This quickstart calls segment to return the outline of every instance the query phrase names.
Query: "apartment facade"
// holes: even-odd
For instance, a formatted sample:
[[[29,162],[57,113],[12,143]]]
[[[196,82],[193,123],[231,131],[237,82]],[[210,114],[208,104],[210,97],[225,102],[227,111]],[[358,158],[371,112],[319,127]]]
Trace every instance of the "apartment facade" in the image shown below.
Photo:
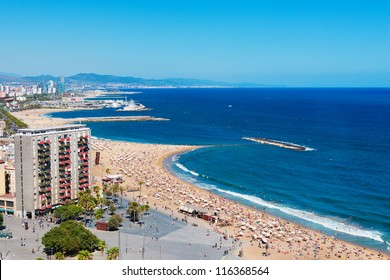
[[[31,218],[48,213],[55,208],[77,198],[78,192],[90,188],[91,177],[90,140],[90,129],[85,127],[85,125],[67,125],[58,127],[52,127],[45,129],[20,129],[15,136],[15,172],[16,194],[16,215],[25,218]]]

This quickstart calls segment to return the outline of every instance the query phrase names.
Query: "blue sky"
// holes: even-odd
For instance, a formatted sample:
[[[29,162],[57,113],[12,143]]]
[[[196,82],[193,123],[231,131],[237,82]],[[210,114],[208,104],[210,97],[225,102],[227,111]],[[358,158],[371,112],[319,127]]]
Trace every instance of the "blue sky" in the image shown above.
[[[180,1],[114,0],[107,1],[9,0],[0,0],[0,71],[29,75],[48,74],[67,76],[82,72],[89,72],[149,78],[165,78],[172,77],[208,79],[232,82],[252,82],[275,85],[300,86],[390,86],[390,1],[327,0],[323,1],[280,1],[276,0],[260,1],[222,1],[184,0]]]

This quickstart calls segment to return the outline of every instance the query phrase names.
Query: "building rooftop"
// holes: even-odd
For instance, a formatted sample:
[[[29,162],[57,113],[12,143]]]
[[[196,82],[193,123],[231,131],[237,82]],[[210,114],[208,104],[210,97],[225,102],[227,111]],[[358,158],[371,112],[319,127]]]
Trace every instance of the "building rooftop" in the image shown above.
[[[66,125],[53,127],[45,128],[33,128],[19,129],[17,134],[37,134],[55,132],[66,131],[70,130],[74,130],[82,128],[84,128],[87,126],[84,124],[69,124],[71,125]]]

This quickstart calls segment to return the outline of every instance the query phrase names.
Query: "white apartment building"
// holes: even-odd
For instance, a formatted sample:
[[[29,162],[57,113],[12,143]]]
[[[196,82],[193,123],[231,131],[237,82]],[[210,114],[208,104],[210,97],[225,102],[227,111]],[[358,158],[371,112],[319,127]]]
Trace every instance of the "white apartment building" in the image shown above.
[[[67,125],[63,126],[44,129],[20,129],[15,136],[15,171],[16,193],[16,216],[31,218],[48,213],[58,206],[66,204],[67,201],[77,199],[78,192],[90,188],[91,175],[90,144],[90,129],[85,127],[85,125]]]

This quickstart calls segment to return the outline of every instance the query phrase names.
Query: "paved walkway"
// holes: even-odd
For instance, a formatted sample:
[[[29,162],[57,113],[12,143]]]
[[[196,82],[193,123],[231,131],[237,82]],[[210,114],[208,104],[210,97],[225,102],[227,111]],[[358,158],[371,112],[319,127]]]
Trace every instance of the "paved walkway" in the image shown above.
[[[213,259],[239,259],[238,255],[239,244],[233,244],[231,239],[228,241],[223,239],[221,234],[214,232],[209,232],[204,228],[200,226],[194,226],[190,224],[197,220],[192,219],[189,223],[183,222],[181,218],[171,217],[167,214],[159,212],[155,210],[150,210],[148,215],[142,217],[144,224],[140,225],[132,222],[127,218],[122,224],[119,231],[98,231],[95,227],[89,228],[99,238],[106,241],[109,248],[116,246],[120,246],[120,259],[133,260],[149,259],[160,260],[158,259],[171,260],[181,259],[188,260]],[[41,238],[50,228],[57,225],[45,221],[40,228],[38,219],[34,220],[23,219],[14,217],[5,217],[5,228],[13,233],[13,239],[0,238],[0,251],[2,259],[29,260],[33,260],[39,257],[47,259],[47,255],[43,252],[44,246],[40,244]],[[93,259],[97,260],[102,259],[106,259],[106,255],[95,251]],[[232,244],[236,246],[235,250],[224,257],[224,252],[228,250]],[[27,230],[21,225],[24,221],[28,222],[29,227]],[[125,215],[122,210],[118,209],[117,213]],[[177,212],[173,215],[181,216]],[[144,248],[144,254],[142,254],[142,248]]]

